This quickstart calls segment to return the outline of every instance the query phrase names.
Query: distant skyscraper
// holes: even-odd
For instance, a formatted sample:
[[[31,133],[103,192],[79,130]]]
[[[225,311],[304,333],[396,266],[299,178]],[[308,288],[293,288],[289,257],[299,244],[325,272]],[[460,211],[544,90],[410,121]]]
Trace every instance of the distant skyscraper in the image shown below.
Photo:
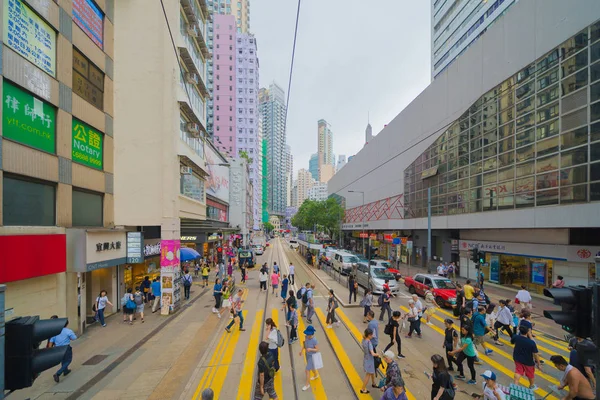
[[[266,159],[268,163],[267,168],[267,189],[268,212],[270,217],[274,215],[281,216],[285,215],[288,198],[287,193],[287,161],[285,143],[286,145],[286,134],[284,125],[286,107],[284,90],[273,82],[268,88],[261,88],[259,92],[259,107],[261,122],[262,136],[267,142],[267,150]],[[266,191],[263,184],[263,192]]]
[[[335,169],[334,165],[329,164],[325,164],[320,166],[319,171],[319,182],[323,183],[327,183],[334,175],[335,173]]]
[[[370,123],[368,123],[368,124],[365,131],[365,144],[369,143],[372,140],[373,136],[372,131],[372,127]]]
[[[318,121],[318,148],[319,166],[327,164],[332,165],[334,164],[333,157],[333,136],[330,124],[328,124],[326,120],[322,119]]]
[[[307,198],[314,201],[323,201],[327,200],[328,196],[328,185],[325,183],[315,183],[308,191]]]
[[[338,158],[336,168],[336,173],[344,166],[346,165],[346,156],[344,155],[339,155]]]
[[[317,181],[319,180],[319,157],[318,153],[315,153],[311,155],[309,163],[309,170],[314,180]]]
[[[482,0],[473,0],[469,1],[434,1],[432,9],[432,32],[431,37],[432,43],[431,47],[432,51],[431,61],[432,73],[433,79],[449,65],[469,46],[498,18],[503,15],[507,8],[516,3],[518,0],[498,0],[494,1]]]
[[[305,169],[299,169],[297,177],[297,207],[299,208],[308,196],[308,192],[311,187],[316,183],[309,171]]]

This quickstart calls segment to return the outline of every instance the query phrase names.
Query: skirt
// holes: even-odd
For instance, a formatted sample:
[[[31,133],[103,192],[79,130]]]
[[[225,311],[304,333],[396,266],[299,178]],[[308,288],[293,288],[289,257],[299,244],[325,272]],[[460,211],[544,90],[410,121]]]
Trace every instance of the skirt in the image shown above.
[[[436,311],[435,307],[429,307],[425,310],[425,314],[429,316],[432,316]]]

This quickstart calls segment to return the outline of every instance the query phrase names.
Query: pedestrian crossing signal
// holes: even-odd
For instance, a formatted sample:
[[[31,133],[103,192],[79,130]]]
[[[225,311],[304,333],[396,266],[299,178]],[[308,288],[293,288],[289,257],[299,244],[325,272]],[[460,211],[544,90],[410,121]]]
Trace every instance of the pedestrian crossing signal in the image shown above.
[[[592,332],[592,289],[584,286],[571,286],[564,288],[544,289],[544,295],[554,299],[561,305],[562,311],[552,311],[544,310],[543,314],[547,318],[554,320],[557,324],[561,325],[562,329],[578,337],[587,338],[591,336]]]

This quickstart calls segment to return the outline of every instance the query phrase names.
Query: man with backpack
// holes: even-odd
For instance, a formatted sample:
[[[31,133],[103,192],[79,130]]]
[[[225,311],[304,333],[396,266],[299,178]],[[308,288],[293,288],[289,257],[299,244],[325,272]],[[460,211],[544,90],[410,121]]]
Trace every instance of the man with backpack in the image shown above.
[[[266,392],[269,398],[270,399],[278,399],[274,386],[274,379],[275,371],[274,362],[269,353],[269,344],[263,341],[259,345],[259,349],[260,357],[257,365],[258,367],[258,378],[256,382],[254,400],[262,400]]]
[[[315,286],[314,284],[311,284],[309,288],[308,287],[303,297],[303,305],[306,296],[307,312],[307,322],[312,325],[312,316],[315,314],[313,293]]]
[[[184,296],[186,300],[189,300],[190,295],[190,291],[192,284],[193,278],[189,272],[190,271],[186,269],[184,277],[183,275]]]
[[[307,307],[308,299],[305,295],[311,284],[307,282],[304,286],[299,289],[297,293],[297,298],[301,300],[301,309],[300,313],[302,317],[306,317],[306,311]]]

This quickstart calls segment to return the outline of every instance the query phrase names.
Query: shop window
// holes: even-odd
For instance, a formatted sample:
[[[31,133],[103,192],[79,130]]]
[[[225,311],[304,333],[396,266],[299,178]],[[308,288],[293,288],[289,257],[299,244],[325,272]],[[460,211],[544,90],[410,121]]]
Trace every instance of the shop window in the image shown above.
[[[72,189],[72,225],[82,227],[99,227],[103,226],[103,196],[102,194],[76,189]]]
[[[565,204],[585,202],[587,201],[587,185],[577,185],[579,186],[566,187],[560,189],[560,203]]]
[[[5,174],[3,178],[3,205],[2,209],[3,215],[3,225],[8,226],[56,226],[56,189],[55,185],[46,183],[42,181],[28,180],[17,178]]]
[[[588,137],[588,127],[586,126],[581,128],[580,128],[570,132],[563,133],[561,136],[561,149],[563,150],[578,146],[587,143]]]

